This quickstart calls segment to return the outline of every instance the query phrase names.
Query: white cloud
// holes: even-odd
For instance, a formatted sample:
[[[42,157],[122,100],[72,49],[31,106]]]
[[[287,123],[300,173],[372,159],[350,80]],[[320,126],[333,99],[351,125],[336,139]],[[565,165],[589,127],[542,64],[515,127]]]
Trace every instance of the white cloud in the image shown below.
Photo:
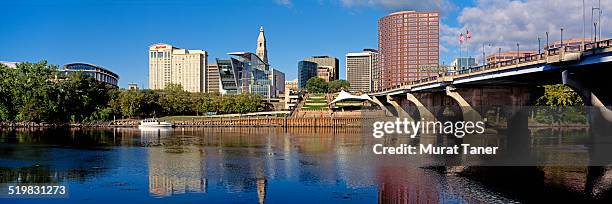
[[[293,5],[291,1],[292,0],[275,0],[275,4],[276,3],[283,6],[290,7]]]
[[[564,39],[582,37],[583,31],[582,1],[576,0],[565,1],[557,0],[477,0],[476,6],[463,8],[457,19],[461,26],[457,27],[441,26],[441,43],[452,52],[442,54],[455,54],[458,46],[457,35],[467,29],[473,34],[469,49],[473,56],[480,56],[482,52],[482,45],[485,44],[485,50],[496,52],[498,47],[506,51],[515,49],[518,42],[521,50],[537,50],[538,46],[537,38],[540,37],[543,46],[545,42],[545,31],[549,32],[550,43],[560,39],[560,27],[564,28]],[[602,35],[607,38],[612,29],[608,26],[612,20],[611,15],[606,13],[606,8],[612,8],[612,1],[603,0],[601,5],[603,12],[601,18],[602,26]],[[591,0],[586,0],[586,38],[590,37],[590,30],[594,28],[591,22]],[[488,48],[488,44],[492,44],[492,48]]]
[[[340,0],[341,4],[346,7],[372,6],[379,6],[391,11],[404,10],[424,10],[422,11],[431,10],[435,10],[444,12],[449,11],[454,8],[451,2],[447,0],[412,0],[414,1],[406,0]]]

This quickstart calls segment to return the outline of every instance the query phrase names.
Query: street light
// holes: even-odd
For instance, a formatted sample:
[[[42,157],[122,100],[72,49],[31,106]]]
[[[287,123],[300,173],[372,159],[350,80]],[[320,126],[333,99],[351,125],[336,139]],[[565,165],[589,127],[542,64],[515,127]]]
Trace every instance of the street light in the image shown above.
[[[515,44],[517,45],[517,64],[519,62],[520,54],[520,47],[519,43]]]
[[[486,62],[485,59],[485,45],[483,42],[482,47],[482,52],[483,60],[482,58],[483,62],[482,65],[484,66]]]
[[[561,31],[560,35],[561,33],[560,46],[561,47],[565,46],[563,44],[563,32],[564,28],[562,26],[560,30]]]
[[[595,46],[597,46],[597,22],[596,22],[594,23],[593,24],[594,28],[595,26],[595,38],[593,42],[595,43]]]
[[[546,34],[546,44],[545,48],[546,50],[550,49],[549,44],[549,33],[547,30],[545,34]]]
[[[488,49],[491,50],[492,46],[492,45],[490,42],[488,45]],[[486,55],[485,58],[485,64],[488,64],[486,59]],[[493,50],[492,52],[494,52]]]
[[[501,52],[502,48],[500,47],[498,50],[498,59],[497,57],[496,62],[500,62],[501,60]]]
[[[541,53],[541,40],[539,36],[537,37],[538,41],[538,57]]]

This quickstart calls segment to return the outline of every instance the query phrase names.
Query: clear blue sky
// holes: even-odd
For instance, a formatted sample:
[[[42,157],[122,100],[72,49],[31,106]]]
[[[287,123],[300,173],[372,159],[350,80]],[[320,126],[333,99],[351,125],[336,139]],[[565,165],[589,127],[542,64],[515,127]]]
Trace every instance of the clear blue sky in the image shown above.
[[[168,43],[178,47],[189,49],[202,49],[209,52],[209,61],[219,58],[229,58],[226,53],[234,51],[246,51],[255,52],[259,26],[265,26],[269,57],[271,65],[285,72],[288,80],[296,78],[297,62],[302,59],[314,55],[331,55],[339,58],[341,63],[340,77],[345,79],[344,56],[347,52],[359,51],[365,48],[377,48],[377,19],[387,14],[391,11],[411,8],[391,8],[380,6],[362,6],[348,7],[339,1],[330,0],[308,1],[292,1],[285,6],[280,0],[229,0],[219,1],[208,0],[195,1],[181,0],[175,1],[157,0],[22,0],[17,1],[0,0],[0,61],[38,61],[44,59],[53,64],[61,65],[69,62],[82,61],[97,64],[108,68],[120,75],[120,86],[124,87],[132,81],[143,87],[147,87],[148,73],[147,46],[154,43]],[[446,13],[442,22],[455,27],[457,14],[460,9],[454,9]],[[458,8],[471,3],[471,1],[453,2]],[[442,56],[442,60],[450,61],[451,57]]]

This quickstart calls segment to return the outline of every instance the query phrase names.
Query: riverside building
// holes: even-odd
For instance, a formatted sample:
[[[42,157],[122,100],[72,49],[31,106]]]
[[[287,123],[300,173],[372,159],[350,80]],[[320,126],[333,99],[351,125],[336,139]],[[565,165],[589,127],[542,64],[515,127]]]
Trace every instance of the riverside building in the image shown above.
[[[317,76],[317,63],[312,62],[308,61],[299,61],[298,64],[298,91],[300,91],[306,87],[306,84],[309,79]]]
[[[371,49],[364,49],[363,52],[353,53],[346,53],[346,78],[350,85],[349,90],[351,92],[371,92],[374,87],[373,72],[376,68],[377,62],[376,57],[377,59],[378,51]]]
[[[206,83],[206,92],[209,93],[219,93],[220,82],[219,69],[217,64],[216,63],[212,63],[207,66]]]
[[[316,76],[318,76],[323,79],[327,82],[337,80],[339,79],[339,61],[337,58],[330,56],[312,56],[314,57],[307,58],[302,61],[312,62],[317,64],[316,72]]]
[[[73,63],[65,64],[61,70],[59,70],[60,73],[67,74],[71,72],[81,72],[85,75],[91,76],[98,81],[113,85],[114,86],[118,86],[119,75],[101,66],[93,64],[81,62],[77,62]]]
[[[374,75],[379,85],[378,90],[389,88],[432,76],[437,76],[437,72],[427,68],[437,66],[439,61],[439,12],[399,11],[383,17],[378,20],[378,44],[380,55],[380,68]]]
[[[486,57],[486,62],[489,63],[493,63],[506,61],[522,57],[525,57],[537,54],[537,52],[535,51],[507,51],[509,52],[504,52],[491,54]]]
[[[149,47],[149,89],[164,89],[167,84],[180,84],[184,90],[191,92],[206,92],[206,84],[205,86],[207,63],[207,52],[203,50],[190,50],[174,47],[168,44],[154,44]]]
[[[284,90],[284,73],[277,70],[271,69],[268,63],[266,41],[263,27],[260,28],[256,53],[246,52],[232,52],[227,54],[237,58],[221,59],[215,59],[219,75],[219,92],[222,94],[229,94],[252,93],[260,94],[267,99],[279,97],[278,94]]]
[[[10,68],[16,69],[17,67],[18,62],[14,62],[0,61],[0,64],[4,65]]]

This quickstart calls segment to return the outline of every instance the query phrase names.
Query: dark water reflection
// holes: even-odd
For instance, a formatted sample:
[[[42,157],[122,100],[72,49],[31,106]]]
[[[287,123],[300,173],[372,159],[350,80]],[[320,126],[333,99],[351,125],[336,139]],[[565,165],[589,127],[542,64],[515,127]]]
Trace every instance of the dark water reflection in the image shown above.
[[[586,189],[588,167],[482,167],[454,171],[462,168],[423,167],[416,165],[409,160],[390,156],[377,156],[372,154],[372,145],[378,142],[373,137],[364,136],[360,129],[296,129],[256,128],[181,128],[163,131],[145,131],[127,128],[123,129],[58,129],[4,130],[0,132],[0,188],[17,183],[55,183],[69,186],[70,196],[64,199],[40,200],[34,199],[12,200],[18,202],[63,203],[67,201],[82,203],[134,203],[201,202],[223,203],[227,201],[255,203],[314,203],[318,202],[403,203],[419,203],[530,202],[544,200],[551,201],[601,201],[609,199],[612,177],[605,169],[602,177]],[[530,144],[545,152],[552,147],[577,149],[576,154],[587,154],[578,144],[584,139],[585,129],[533,129]],[[449,143],[448,139],[437,136],[423,136],[420,142]],[[407,138],[390,138],[388,143],[402,143]],[[482,143],[494,143],[499,139],[482,139]]]

